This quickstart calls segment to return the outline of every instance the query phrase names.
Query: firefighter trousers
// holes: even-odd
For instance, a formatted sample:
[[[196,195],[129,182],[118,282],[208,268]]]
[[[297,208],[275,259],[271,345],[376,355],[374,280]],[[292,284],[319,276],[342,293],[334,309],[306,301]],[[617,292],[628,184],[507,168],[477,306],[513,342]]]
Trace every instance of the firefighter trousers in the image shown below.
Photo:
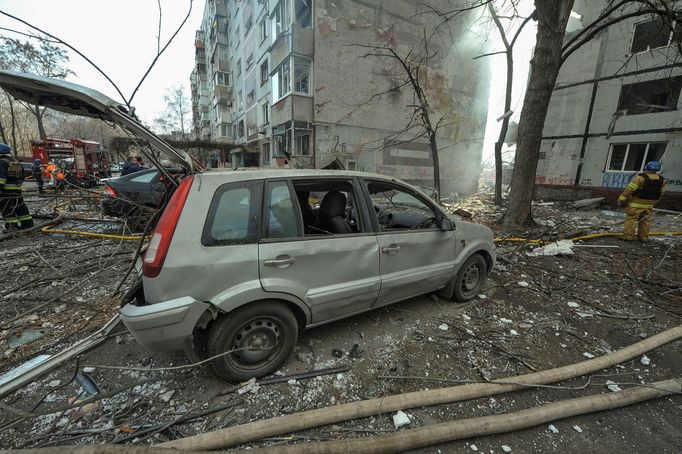
[[[24,201],[20,191],[4,191],[0,193],[0,213],[6,226],[10,228],[13,227],[23,229],[29,228],[34,226],[34,222]]]
[[[625,210],[626,217],[624,226],[623,239],[626,240],[633,240],[638,239],[641,241],[645,241],[648,239],[650,227],[650,221],[652,216],[653,210],[652,208],[636,208],[629,205]]]

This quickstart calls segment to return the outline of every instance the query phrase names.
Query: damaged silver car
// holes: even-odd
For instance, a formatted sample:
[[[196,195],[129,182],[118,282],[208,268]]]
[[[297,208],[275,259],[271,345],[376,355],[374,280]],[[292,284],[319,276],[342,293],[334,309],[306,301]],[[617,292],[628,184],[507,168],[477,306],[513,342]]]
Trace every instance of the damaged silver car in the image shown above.
[[[496,259],[492,231],[486,227],[450,218],[438,204],[414,187],[388,176],[348,171],[265,169],[195,172],[189,157],[157,138],[114,101],[94,91],[69,83],[9,72],[0,72],[0,86],[20,99],[60,110],[114,121],[133,132],[186,171],[160,217],[140,262],[141,291],[121,309],[121,318],[138,342],[153,350],[185,350],[191,359],[214,358],[210,364],[215,374],[229,381],[242,381],[271,374],[281,366],[294,349],[299,331],[435,291],[447,298],[465,302],[477,295]]]

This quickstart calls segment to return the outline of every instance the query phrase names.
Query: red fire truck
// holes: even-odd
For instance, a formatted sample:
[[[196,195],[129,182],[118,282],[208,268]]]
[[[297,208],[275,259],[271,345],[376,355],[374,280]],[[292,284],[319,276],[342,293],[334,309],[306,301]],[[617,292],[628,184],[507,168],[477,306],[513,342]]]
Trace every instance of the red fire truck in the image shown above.
[[[58,164],[74,184],[90,187],[96,185],[98,180],[110,176],[108,160],[99,143],[80,139],[74,139],[68,140],[52,138],[47,138],[41,141],[32,141],[33,158],[41,160],[44,165],[50,162],[54,162]]]

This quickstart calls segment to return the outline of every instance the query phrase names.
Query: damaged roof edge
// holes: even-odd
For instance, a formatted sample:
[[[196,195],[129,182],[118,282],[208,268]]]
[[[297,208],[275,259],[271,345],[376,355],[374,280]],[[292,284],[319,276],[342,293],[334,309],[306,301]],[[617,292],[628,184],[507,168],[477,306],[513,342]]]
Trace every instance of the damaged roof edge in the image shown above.
[[[176,149],[148,129],[136,118],[130,113],[125,105],[95,90],[66,81],[38,76],[33,74],[10,71],[0,71],[0,87],[17,99],[32,104],[46,107],[71,114],[91,117],[113,122],[126,129],[148,142],[168,159],[188,170],[193,170],[192,161],[185,152]]]

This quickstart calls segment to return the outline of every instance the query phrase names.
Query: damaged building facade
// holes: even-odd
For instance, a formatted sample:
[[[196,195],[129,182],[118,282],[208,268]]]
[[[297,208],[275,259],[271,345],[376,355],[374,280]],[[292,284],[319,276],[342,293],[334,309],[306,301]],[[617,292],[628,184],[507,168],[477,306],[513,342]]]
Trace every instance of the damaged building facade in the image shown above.
[[[237,165],[292,166],[307,168],[342,168],[388,174],[422,186],[433,186],[433,166],[428,140],[419,134],[419,127],[407,128],[413,118],[416,97],[398,60],[377,56],[371,46],[394,49],[401,56],[432,55],[420,69],[422,83],[428,97],[434,123],[440,120],[437,136],[441,169],[442,193],[472,191],[477,184],[484,134],[490,76],[486,59],[472,60],[485,51],[485,42],[470,24],[465,17],[433,35],[434,28],[442,19],[419,2],[400,0],[239,0],[207,0],[202,27],[197,33],[195,69],[192,74],[192,94],[195,134],[204,139],[229,142],[241,146],[230,156]],[[453,2],[443,1],[443,8],[452,8]],[[427,50],[424,45],[425,36],[429,37]]]
[[[536,178],[536,198],[565,198],[603,196],[613,202],[631,179],[640,172],[648,161],[659,160],[663,163],[662,175],[667,179],[667,193],[659,207],[682,209],[682,112],[680,108],[680,90],[682,86],[682,56],[680,50],[679,23],[673,29],[660,18],[632,17],[602,31],[588,44],[571,55],[563,65],[553,94],[543,133],[540,158]],[[578,1],[573,10],[579,14],[578,26],[567,34],[567,39],[596,18],[605,6],[604,2]]]

